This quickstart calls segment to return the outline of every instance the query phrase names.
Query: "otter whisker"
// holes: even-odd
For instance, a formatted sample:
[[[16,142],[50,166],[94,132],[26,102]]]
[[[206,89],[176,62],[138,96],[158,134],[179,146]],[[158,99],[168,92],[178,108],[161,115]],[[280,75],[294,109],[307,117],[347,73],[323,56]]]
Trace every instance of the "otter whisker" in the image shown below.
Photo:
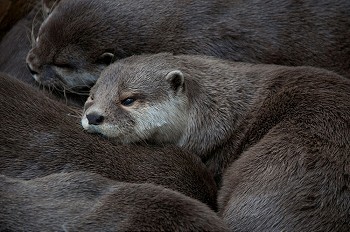
[[[79,91],[79,92],[74,89],[76,89],[83,88],[87,86],[78,86],[80,85],[72,87],[71,87],[62,83],[61,85],[65,87],[67,91],[77,93],[89,93],[89,91],[87,90],[83,90]]]
[[[146,139],[141,139],[140,137],[140,140],[136,142],[131,143],[134,145],[139,145],[150,146],[150,145]]]
[[[77,91],[71,88],[67,88],[67,86],[64,86],[65,91],[70,92],[68,93],[72,93],[78,95],[87,96],[89,95],[89,91]]]
[[[57,5],[58,4],[58,0],[56,0],[52,5],[48,12],[49,15]]]
[[[87,86],[77,86],[71,87],[66,84],[65,83],[60,76],[57,76],[58,84],[56,87],[58,91],[59,90],[63,92],[65,97],[66,97],[66,92],[72,93],[77,95],[88,96],[89,94],[89,90],[80,90],[78,91],[74,89],[78,89]],[[60,88],[60,89],[58,88],[59,86]]]
[[[91,88],[91,84],[89,84],[88,85],[87,80],[83,79],[80,80],[83,82],[83,85],[77,85],[77,87],[82,87]]]
[[[69,113],[69,114],[66,115],[68,116],[79,119],[81,118],[81,115],[74,115]]]
[[[68,104],[68,99],[66,93],[66,89],[63,85],[63,94],[65,101],[66,104]]]
[[[30,38],[31,44],[33,48],[36,44],[36,40],[35,29],[37,28],[38,24],[40,25],[42,23],[41,20],[38,20],[38,16],[40,12],[42,13],[41,9],[38,9],[34,16],[33,20],[32,21],[31,31]],[[39,23],[36,22],[40,21],[39,22]]]

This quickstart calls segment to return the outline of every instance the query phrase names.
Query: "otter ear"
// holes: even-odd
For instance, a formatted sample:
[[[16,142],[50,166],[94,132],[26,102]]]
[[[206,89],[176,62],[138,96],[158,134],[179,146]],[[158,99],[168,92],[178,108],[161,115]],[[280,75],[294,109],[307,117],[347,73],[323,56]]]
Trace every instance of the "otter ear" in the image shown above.
[[[112,53],[106,52],[104,53],[98,58],[97,62],[101,64],[110,65],[114,60],[114,54]]]
[[[170,84],[172,89],[176,92],[181,88],[184,86],[184,77],[183,73],[179,70],[175,70],[168,73],[165,78]]]
[[[51,13],[60,1],[61,0],[42,0],[42,6],[44,14],[47,16]]]

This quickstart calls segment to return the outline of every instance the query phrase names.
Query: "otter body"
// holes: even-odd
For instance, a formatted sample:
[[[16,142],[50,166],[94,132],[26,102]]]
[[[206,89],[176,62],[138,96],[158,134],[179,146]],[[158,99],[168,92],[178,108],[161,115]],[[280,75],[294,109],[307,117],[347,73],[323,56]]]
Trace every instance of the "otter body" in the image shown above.
[[[163,54],[130,57],[113,64],[104,71],[91,91],[90,98],[86,101],[82,124],[87,131],[100,133],[123,143],[134,143],[140,141],[146,141],[160,144],[171,143],[197,154],[213,172],[221,186],[219,197],[219,205],[220,213],[233,230],[244,231],[265,231],[278,230],[313,231],[317,230],[336,231],[348,231],[350,227],[350,155],[350,80],[329,71],[310,67],[289,67],[270,65],[257,65],[231,62],[207,57]]]
[[[7,231],[228,231],[227,227],[217,215],[202,203],[171,190],[163,187],[145,183],[141,184],[134,184],[114,181],[94,173],[84,172],[69,172],[53,174],[43,177],[26,180],[11,178],[0,175],[0,231]]]
[[[105,139],[87,134],[79,128],[79,117],[74,117],[76,111],[59,102],[51,100],[43,93],[26,84],[5,75],[1,73],[0,98],[0,110],[4,119],[1,125],[0,148],[0,174],[10,177],[21,178],[26,180],[60,172],[81,171],[87,171],[97,173],[105,177],[118,181],[137,183],[151,183],[173,189],[204,202],[214,209],[216,208],[216,186],[214,180],[198,157],[173,147],[151,148],[144,146],[129,145],[125,146],[114,144]]]
[[[258,63],[270,63],[288,65],[307,65],[327,68],[349,77],[350,69],[350,2],[346,0],[321,0],[293,1],[289,0],[277,1],[225,1],[221,0],[209,1],[167,1],[143,0],[133,1],[121,0],[117,1],[109,0],[96,1],[90,0],[61,0],[49,15],[40,28],[35,44],[27,57],[27,62],[36,80],[44,85],[78,91],[82,88],[90,87],[94,84],[102,70],[113,61],[136,54],[166,52],[181,54],[203,54],[235,61]]]

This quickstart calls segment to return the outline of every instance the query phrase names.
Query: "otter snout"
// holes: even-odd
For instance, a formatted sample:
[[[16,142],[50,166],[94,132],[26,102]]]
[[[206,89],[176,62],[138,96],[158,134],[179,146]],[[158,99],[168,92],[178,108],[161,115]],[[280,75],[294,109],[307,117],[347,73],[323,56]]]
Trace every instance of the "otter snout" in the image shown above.
[[[32,74],[32,72],[38,73],[40,64],[39,64],[40,62],[36,56],[36,55],[32,54],[34,53],[30,51],[27,56],[26,58],[26,62],[28,67]]]
[[[35,69],[33,65],[29,62],[27,60],[27,67],[29,71],[33,77],[37,82],[40,82],[39,73],[39,71]]]
[[[36,56],[37,55],[34,55],[32,51],[30,51],[26,58],[26,60],[27,66],[30,72],[33,77],[37,82],[41,82],[40,73],[40,62]]]
[[[33,76],[40,74],[39,73],[31,68],[31,67],[27,62],[27,67],[30,72]]]
[[[98,125],[102,124],[104,120],[104,116],[101,115],[97,113],[90,113],[92,114],[87,114],[86,117],[88,121],[88,124],[93,125]]]
[[[105,126],[105,122],[106,118],[104,114],[99,110],[89,108],[89,109],[84,111],[84,114],[82,118],[81,123],[84,129],[91,133],[100,133],[101,127]]]

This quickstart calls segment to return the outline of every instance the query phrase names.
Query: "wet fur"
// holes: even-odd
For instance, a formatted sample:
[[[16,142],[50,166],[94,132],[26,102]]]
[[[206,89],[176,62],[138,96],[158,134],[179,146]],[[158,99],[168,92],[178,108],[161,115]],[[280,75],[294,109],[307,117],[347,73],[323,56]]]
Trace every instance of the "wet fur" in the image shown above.
[[[130,57],[115,63],[104,71],[91,92],[94,101],[85,109],[99,109],[105,116],[103,123],[126,125],[126,131],[138,131],[138,126],[131,122],[136,121],[134,111],[148,111],[161,105],[170,104],[177,99],[185,99],[180,109],[187,108],[186,126],[158,130],[157,134],[183,133],[175,140],[170,142],[190,151],[201,157],[215,176],[221,187],[219,197],[220,213],[234,231],[269,231],[273,230],[314,231],[320,230],[331,231],[348,231],[350,227],[350,106],[350,80],[326,70],[309,67],[289,67],[269,65],[258,65],[230,62],[207,57],[163,54]],[[126,110],[118,105],[121,96],[131,89],[135,92],[133,96],[143,96],[138,103]],[[167,81],[167,75],[173,71],[183,72],[184,82],[174,91],[172,83]],[[143,122],[153,125],[153,131],[158,129],[158,120]],[[104,130],[95,125],[95,131],[104,134]],[[163,143],[153,137],[142,139]],[[173,108],[180,118],[184,113]],[[114,131],[114,135],[124,137],[119,131]],[[113,131],[106,131],[106,135],[113,134]],[[168,125],[173,124],[170,119]]]
[[[202,162],[195,156],[173,147],[163,147],[165,148],[131,145],[116,145],[105,139],[84,132],[79,125],[79,119],[75,110],[51,99],[32,87],[1,73],[0,98],[0,109],[4,119],[1,125],[0,148],[0,174],[27,180],[59,172],[84,171],[94,172],[111,179],[118,181],[125,181],[133,183],[151,183],[164,186],[205,202],[214,209],[216,208],[216,186],[212,176],[208,172]]]
[[[229,231],[219,217],[205,205],[170,189],[146,183],[140,184],[134,184],[114,181],[97,174],[86,172],[71,172],[67,173],[59,173],[29,180],[15,179],[0,175],[0,231],[9,231]]]
[[[38,40],[27,57],[28,62],[33,70],[37,72],[36,78],[43,84],[60,86],[68,90],[91,87],[104,67],[114,60],[137,54],[165,52],[171,52],[179,54],[203,54],[236,61],[290,65],[307,65],[327,68],[348,77],[350,72],[350,5],[348,0],[337,0],[279,1],[225,1],[221,0],[209,1],[160,1],[153,0],[125,1],[61,0],[40,28]],[[110,59],[100,59],[105,54],[114,54]]]

